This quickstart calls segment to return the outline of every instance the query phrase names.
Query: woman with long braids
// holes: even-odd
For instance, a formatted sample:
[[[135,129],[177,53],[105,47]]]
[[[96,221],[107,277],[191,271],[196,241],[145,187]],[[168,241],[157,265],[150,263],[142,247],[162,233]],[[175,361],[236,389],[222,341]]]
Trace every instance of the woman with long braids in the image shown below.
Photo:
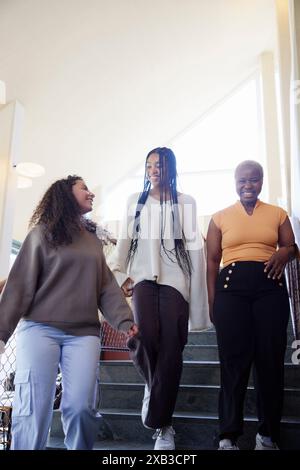
[[[62,374],[63,395],[61,403],[62,421],[67,449],[92,449],[99,424],[97,409],[97,371],[99,362],[100,344],[99,338],[100,328],[98,307],[114,327],[126,332],[130,338],[138,332],[129,308],[122,292],[106,264],[102,249],[102,244],[96,235],[96,225],[83,216],[91,211],[94,195],[79,176],[70,176],[52,184],[37,207],[31,219],[31,230],[24,241],[10,273],[0,300],[0,354],[4,349],[4,345],[12,334],[17,324],[21,318],[17,333],[17,360],[15,380],[15,391],[12,416],[12,449],[44,449],[51,423],[58,367]]]
[[[205,275],[205,262],[202,241],[197,230],[196,204],[192,197],[177,192],[177,178],[175,154],[169,148],[157,148],[149,152],[146,159],[144,185],[142,193],[133,195],[128,199],[127,209],[116,250],[109,264],[126,296],[131,296],[135,320],[139,328],[140,341],[135,341],[136,347],[132,357],[146,384],[142,409],[142,420],[145,427],[156,429],[155,450],[175,449],[172,420],[182,369],[182,352],[187,340],[189,322],[191,329],[205,329],[210,326]]]

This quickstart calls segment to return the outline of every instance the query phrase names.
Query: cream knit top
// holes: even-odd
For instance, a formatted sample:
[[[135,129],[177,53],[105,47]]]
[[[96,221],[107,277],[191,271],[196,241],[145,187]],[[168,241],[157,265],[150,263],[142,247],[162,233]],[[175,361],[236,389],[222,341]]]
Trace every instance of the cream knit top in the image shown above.
[[[160,201],[149,195],[144,206],[141,206],[140,227],[140,234],[136,252],[129,266],[126,262],[133,233],[134,220],[139,194],[135,193],[128,198],[127,209],[122,222],[121,231],[115,251],[108,260],[108,264],[115,275],[120,287],[128,277],[132,278],[135,285],[144,280],[150,280],[164,285],[168,285],[180,292],[189,305],[189,330],[200,330],[209,328],[211,324],[209,319],[206,280],[206,264],[203,243],[197,225],[196,202],[190,195],[178,194],[178,204],[177,208],[179,212],[181,225],[176,228],[180,237],[184,231],[186,249],[188,250],[192,264],[192,273],[191,278],[184,274],[177,262],[175,256],[171,260],[161,247],[160,234],[162,230],[165,245],[168,250],[175,249],[170,201],[165,202],[165,208],[164,228],[160,226],[161,222],[160,209],[161,211]]]

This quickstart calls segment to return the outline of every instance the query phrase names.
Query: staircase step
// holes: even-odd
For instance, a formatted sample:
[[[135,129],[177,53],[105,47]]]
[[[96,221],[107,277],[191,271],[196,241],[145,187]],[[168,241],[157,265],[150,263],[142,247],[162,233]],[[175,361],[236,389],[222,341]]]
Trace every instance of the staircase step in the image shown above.
[[[122,450],[126,451],[127,450],[141,451],[146,450],[153,450],[153,441],[145,442],[140,443],[135,441],[106,439],[104,440],[100,440],[96,441],[93,447],[93,450],[109,450],[111,451]],[[59,437],[48,437],[46,449],[49,450],[66,450],[64,443],[64,437],[63,436]]]
[[[196,385],[180,385],[175,411],[183,411],[194,413],[203,412],[214,413],[218,408],[218,399],[220,386]],[[121,383],[105,384],[101,383],[101,399],[99,411],[106,408],[117,409],[123,408],[133,410],[140,411],[144,392],[144,384],[127,384]],[[286,389],[284,399],[283,416],[294,416],[300,419],[300,389]],[[245,414],[252,416],[256,416],[256,395],[252,386],[247,389],[245,404]]]
[[[183,370],[181,379],[181,383],[188,384],[213,384],[211,385],[219,384],[220,378],[219,363],[215,361],[185,361],[183,365]],[[130,383],[143,383],[142,378],[134,367],[131,361],[100,361],[100,379],[101,383],[123,382]]]
[[[186,345],[184,350],[183,355],[184,360],[189,361],[218,361],[219,359],[218,348],[216,345]]]
[[[209,330],[203,331],[190,331],[188,337],[188,344],[217,344],[217,341],[216,332],[215,328],[210,328]],[[295,339],[294,336],[293,328],[292,323],[290,320],[287,328],[288,344],[289,344]]]
[[[216,449],[218,440],[218,420],[217,416],[220,373],[216,335],[214,328],[205,332],[189,332],[188,343],[184,351],[184,360],[182,377],[173,422],[176,432],[175,440],[177,449]],[[98,438],[94,446],[94,450],[151,450],[155,446],[152,439],[153,431],[147,429],[141,424],[140,411],[144,386],[141,378],[130,360],[100,360],[101,402]],[[291,450],[295,449],[300,450],[300,387],[300,367],[291,363],[293,335],[290,323],[288,333],[288,349],[286,354],[285,377],[286,388],[285,392],[284,417],[282,421],[282,437],[281,448]],[[251,374],[245,402],[245,419],[244,434],[239,440],[240,449],[253,449],[257,427],[255,399],[255,393],[253,389],[253,380]],[[48,443],[48,449],[64,449],[62,429],[59,410],[55,410]]]
[[[217,345],[217,343],[216,332],[214,328],[209,330],[200,332],[189,332],[188,337],[188,345]],[[290,321],[287,330],[287,346],[291,346],[295,338],[294,339],[294,334],[292,328],[291,322]]]
[[[219,361],[219,357],[218,348],[216,345],[190,345],[186,345],[184,350],[183,355],[184,360],[189,361]],[[285,359],[286,363],[291,363],[292,355],[295,350],[288,346],[286,350]]]
[[[188,335],[188,343],[186,344],[193,345],[216,345],[217,343],[216,334],[215,330],[207,330],[209,331],[199,332],[190,332]]]
[[[185,361],[183,365],[183,370],[181,380],[181,384],[190,385],[219,385],[220,381],[220,367],[218,361]],[[101,383],[123,382],[130,383],[143,383],[142,379],[133,365],[131,361],[100,361],[100,377]],[[300,367],[292,364],[287,363],[285,366],[285,382],[287,388],[299,387],[300,381]],[[252,375],[251,373],[249,382],[250,386],[253,382]]]
[[[135,450],[137,445],[153,448],[154,444],[152,437],[154,431],[147,429],[142,425],[139,413],[133,411],[121,409],[117,410],[103,409],[101,412],[102,416],[99,427],[99,437],[95,445],[95,450],[100,445],[109,450],[112,441],[114,444],[113,450],[120,449]],[[216,414],[202,413],[177,413],[174,414],[173,423],[176,433],[175,440],[177,449],[216,449],[218,440],[218,420]],[[283,419],[282,424],[282,436],[281,449],[300,449],[300,420],[292,419]],[[239,445],[241,449],[253,449],[254,445],[255,435],[257,431],[257,423],[256,419],[245,417],[244,434],[239,440]],[[60,422],[60,413],[57,409],[54,413],[53,421],[54,425],[51,429],[49,444],[54,448],[55,438],[59,438],[56,442],[61,445],[63,435]],[[109,432],[106,436],[102,429],[109,430]],[[57,431],[60,426],[60,435]],[[57,428],[55,432],[53,428]]]

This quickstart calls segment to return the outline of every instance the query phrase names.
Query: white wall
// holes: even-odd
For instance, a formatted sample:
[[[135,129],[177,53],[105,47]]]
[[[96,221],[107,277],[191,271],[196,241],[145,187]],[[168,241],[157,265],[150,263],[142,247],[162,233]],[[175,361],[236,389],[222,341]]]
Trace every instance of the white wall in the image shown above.
[[[8,100],[17,98],[24,104],[26,115],[22,160],[38,162],[46,167],[46,176],[35,182],[32,188],[18,193],[14,237],[20,240],[24,238],[27,222],[34,206],[50,182],[69,173],[77,173],[83,176],[93,189],[101,186],[105,196],[105,188],[112,185],[143,160],[147,151],[156,146],[165,144],[216,101],[227,93],[257,66],[259,54],[274,47],[275,29],[273,0],[29,0],[1,0],[0,5],[0,79],[6,81]]]

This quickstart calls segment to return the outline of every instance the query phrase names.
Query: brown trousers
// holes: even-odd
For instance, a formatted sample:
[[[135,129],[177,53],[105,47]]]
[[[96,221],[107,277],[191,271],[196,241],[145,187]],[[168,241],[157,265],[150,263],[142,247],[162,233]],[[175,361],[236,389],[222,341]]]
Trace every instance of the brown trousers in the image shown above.
[[[143,281],[134,286],[133,297],[133,308],[135,320],[139,327],[140,339],[137,343],[135,351],[131,353],[132,360],[148,386],[150,391],[150,398],[147,416],[145,422],[146,426],[155,429],[167,426],[171,424],[181,377],[183,360],[182,353],[187,340],[188,330],[188,304],[180,293],[174,288],[151,281]]]

